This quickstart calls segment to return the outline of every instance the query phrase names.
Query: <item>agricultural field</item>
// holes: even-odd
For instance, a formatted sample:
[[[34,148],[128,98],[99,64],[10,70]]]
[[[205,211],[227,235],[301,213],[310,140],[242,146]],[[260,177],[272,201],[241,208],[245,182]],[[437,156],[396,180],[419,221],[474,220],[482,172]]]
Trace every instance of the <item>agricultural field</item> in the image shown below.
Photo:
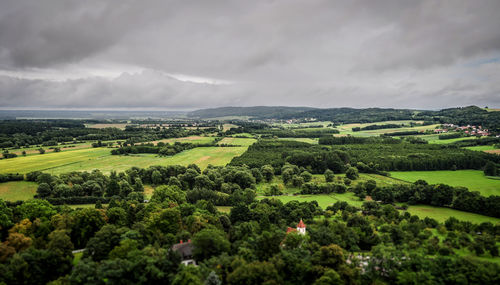
[[[75,164],[90,161],[107,156],[111,156],[109,148],[93,148],[91,149],[84,149],[68,151],[56,153],[51,152],[41,155],[37,155],[0,160],[0,173],[26,173],[34,171],[45,171],[64,166],[74,165]]]
[[[450,217],[454,217],[460,220],[474,223],[491,222],[494,224],[500,222],[500,219],[472,213],[441,207],[436,207],[425,205],[410,205],[407,210],[411,214],[423,218],[427,217],[435,219],[439,222],[443,222]],[[360,201],[352,192],[347,192],[342,194],[337,194],[301,195],[292,195],[270,196],[259,196],[258,199],[271,198],[275,198],[285,203],[296,200],[296,201],[305,202],[317,201],[319,206],[323,209],[339,201],[346,202],[352,206],[361,207],[364,201]]]
[[[194,163],[204,168],[210,164],[218,166],[225,165],[230,162],[233,157],[241,155],[255,140],[251,139],[245,139],[235,138],[231,143],[242,146],[234,147],[203,147],[186,150],[171,157],[162,157],[152,154],[138,154],[123,156],[111,155],[109,148],[94,148],[84,149],[55,153],[48,153],[41,155],[37,155],[0,160],[0,173],[26,173],[34,171],[44,171],[53,174],[57,174],[74,171],[90,171],[94,169],[99,169],[105,173],[109,173],[113,170],[118,171],[123,171],[134,166],[147,167],[154,165],[188,165]],[[206,141],[214,139],[211,137],[199,137]]]
[[[98,124],[87,124],[86,127],[89,128],[101,129],[104,128],[117,128],[123,130],[124,130],[127,125],[130,125],[126,123],[100,123]]]
[[[461,141],[468,140],[472,140],[477,139],[477,138],[473,136],[469,137],[462,137],[458,138],[448,139],[443,140],[439,139],[439,134],[433,134],[429,135],[423,135],[415,136],[426,140],[431,144],[447,144],[456,142]]]
[[[85,141],[87,142],[73,143],[60,144],[56,146],[33,146],[22,148],[6,148],[10,153],[14,153],[21,157],[23,151],[25,151],[27,156],[36,155],[40,154],[38,150],[42,148],[46,151],[45,154],[53,152],[55,147],[59,147],[61,152],[67,151],[71,151],[79,149],[86,149],[93,148],[91,144],[97,141]],[[110,144],[115,145],[120,141],[124,140],[112,140],[110,141],[102,141],[103,145],[104,144],[112,143]]]
[[[223,124],[223,130],[224,132],[232,128],[236,128],[239,126],[232,124]]]
[[[440,207],[435,207],[427,205],[411,205],[407,210],[411,215],[416,215],[420,218],[424,218],[427,217],[435,219],[439,222],[443,222],[450,217],[454,217],[460,220],[475,223],[490,222],[494,224],[500,222],[500,219],[492,217],[466,212],[448,208]]]
[[[319,128],[310,128],[310,126],[317,126],[321,125],[324,129],[325,128],[329,125],[333,123],[329,121],[320,121],[316,122],[298,123],[290,123],[292,124],[284,123],[276,123],[271,125],[280,127],[289,128],[300,129],[300,128],[317,130]]]
[[[477,151],[481,151],[489,153],[499,154],[500,156],[500,149],[495,147],[496,146],[488,145],[481,145],[483,146],[478,146],[464,147],[467,149]]]
[[[404,120],[402,121],[389,121],[370,123],[364,123],[362,124],[358,123],[341,125],[336,127],[340,132],[337,136],[347,135],[362,136],[378,136],[382,134],[395,132],[410,131],[421,131],[432,130],[439,126],[438,124],[429,125],[425,126],[408,127],[396,128],[380,129],[374,130],[366,130],[355,132],[351,131],[353,127],[365,127],[371,125],[396,124],[408,124],[411,122],[418,123],[422,123],[422,121],[416,121]]]
[[[459,170],[455,171],[420,171],[398,172],[391,172],[391,177],[405,181],[414,182],[420,179],[427,181],[430,184],[437,184],[441,183],[453,186],[462,186],[467,188],[472,191],[479,191],[483,196],[500,195],[500,179],[491,178],[484,175],[483,171],[477,170]]]
[[[313,144],[318,144],[318,139],[316,138],[277,138],[280,140],[296,141],[308,143]]]
[[[220,142],[219,140],[218,145],[229,145],[242,146],[247,147],[253,144],[256,140],[252,138],[240,138],[228,137],[224,137]]]
[[[10,201],[27,200],[33,198],[36,193],[36,191],[38,184],[34,182],[20,181],[15,181],[11,182],[0,183],[0,198],[6,201]]]
[[[176,142],[186,143],[199,144],[205,144],[212,143],[215,139],[215,137],[203,136],[191,136],[187,137],[175,138],[165,139],[151,142],[156,145],[159,141],[160,142],[172,144]]]

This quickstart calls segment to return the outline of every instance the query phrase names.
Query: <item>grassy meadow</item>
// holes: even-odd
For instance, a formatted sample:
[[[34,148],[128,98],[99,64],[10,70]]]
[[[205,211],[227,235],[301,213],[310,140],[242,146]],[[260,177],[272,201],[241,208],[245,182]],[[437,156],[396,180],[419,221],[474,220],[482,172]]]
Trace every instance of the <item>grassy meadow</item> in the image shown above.
[[[340,132],[339,136],[340,135],[367,136],[378,136],[382,134],[395,132],[410,131],[421,131],[432,130],[439,126],[438,124],[429,125],[425,126],[420,126],[410,127],[410,126],[399,128],[394,128],[371,130],[366,130],[355,132],[351,131],[353,127],[365,127],[371,125],[396,124],[403,124],[407,125],[411,122],[418,123],[422,123],[422,121],[401,120],[403,121],[389,121],[370,123],[362,123],[364,124],[358,123],[348,124],[337,126],[337,128]]]
[[[440,222],[443,222],[450,217],[454,217],[459,220],[472,222],[474,223],[491,222],[494,224],[500,222],[500,219],[492,217],[466,212],[448,208],[441,207],[437,207],[426,205],[411,205],[407,210],[410,214],[415,215],[421,218],[429,217],[434,219]]]
[[[193,163],[198,165],[202,168],[206,167],[210,164],[218,166],[223,166],[230,162],[233,157],[241,155],[255,141],[254,139],[232,138],[226,138],[221,142],[226,144],[239,145],[236,147],[201,147],[187,150],[170,157],[162,157],[152,154],[137,154],[124,156],[112,155],[109,148],[95,148],[79,149],[56,153],[50,153],[0,160],[0,173],[26,173],[34,171],[44,171],[53,174],[57,174],[74,171],[90,171],[94,169],[99,169],[105,173],[109,173],[113,170],[118,171],[123,171],[134,166],[147,167],[154,165],[188,165]],[[189,137],[180,139],[192,142],[209,142],[213,141],[214,137]]]
[[[405,181],[414,182],[420,179],[427,181],[430,184],[436,184],[441,183],[453,186],[461,186],[466,187],[470,190],[475,191],[479,191],[483,196],[500,195],[500,179],[496,179],[485,176],[483,172],[479,170],[458,170],[456,171],[420,171],[398,172],[391,172],[391,177]]]
[[[447,144],[456,142],[460,141],[469,140],[473,140],[478,138],[474,137],[462,137],[458,138],[448,139],[443,140],[439,139],[439,134],[432,134],[428,135],[423,135],[415,136],[426,140],[431,144]]]
[[[0,199],[7,201],[12,201],[27,200],[33,198],[36,193],[36,191],[38,184],[34,182],[20,181],[14,181],[10,182],[0,183]]]
[[[283,202],[283,203],[287,203],[291,201],[295,201],[306,202],[317,201],[319,206],[324,209],[329,206],[339,201],[344,201],[354,206],[360,207],[364,201],[360,201],[359,198],[354,196],[354,193],[350,192],[347,192],[342,194],[329,194],[307,195],[293,195],[271,196],[260,196],[257,198],[261,200],[267,198],[271,199],[273,198],[277,199]]]

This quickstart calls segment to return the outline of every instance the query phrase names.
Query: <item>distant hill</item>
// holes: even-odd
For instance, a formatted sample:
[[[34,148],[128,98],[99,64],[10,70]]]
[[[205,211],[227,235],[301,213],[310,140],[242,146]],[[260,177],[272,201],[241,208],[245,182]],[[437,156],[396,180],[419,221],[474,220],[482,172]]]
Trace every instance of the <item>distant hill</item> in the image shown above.
[[[411,119],[416,112],[412,110],[372,108],[363,109],[345,108],[332,108],[326,109],[303,107],[264,106],[257,106],[253,107],[225,107],[199,110],[188,113],[188,117],[201,118],[213,118],[233,116],[251,117],[254,119],[296,119],[315,118],[320,121],[326,120],[330,121],[347,123],[352,122],[369,122],[391,120],[406,120]]]
[[[257,119],[269,119],[274,118],[293,117],[293,115],[301,113],[305,111],[315,110],[315,108],[305,107],[295,107],[273,106],[256,106],[252,107],[225,107],[205,109],[198,110],[187,113],[189,117],[205,119],[203,118],[213,118],[233,116],[238,116],[251,117]]]

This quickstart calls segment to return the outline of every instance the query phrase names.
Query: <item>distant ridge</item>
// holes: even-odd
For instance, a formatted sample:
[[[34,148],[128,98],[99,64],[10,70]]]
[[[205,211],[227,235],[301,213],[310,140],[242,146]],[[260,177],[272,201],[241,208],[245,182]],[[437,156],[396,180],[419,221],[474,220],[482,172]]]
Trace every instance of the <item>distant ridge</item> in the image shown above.
[[[188,113],[189,117],[205,119],[206,118],[212,118],[234,116],[240,116],[251,117],[259,119],[279,118],[292,116],[306,111],[317,110],[317,108],[307,107],[297,107],[275,106],[254,106],[252,107],[224,107],[204,109],[196,110]]]

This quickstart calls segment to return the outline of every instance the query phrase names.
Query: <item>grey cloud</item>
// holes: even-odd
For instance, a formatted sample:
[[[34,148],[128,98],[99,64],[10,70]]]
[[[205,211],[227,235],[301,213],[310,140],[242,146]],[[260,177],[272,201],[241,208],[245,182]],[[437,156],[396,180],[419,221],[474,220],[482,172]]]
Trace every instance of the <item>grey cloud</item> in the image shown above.
[[[73,67],[134,66],[145,71],[139,74],[123,74],[115,79],[92,77],[59,81],[17,79],[13,76],[0,77],[0,105],[4,106],[111,107],[136,107],[161,106],[167,108],[191,108],[228,105],[268,105],[347,106],[442,107],[459,104],[499,104],[500,62],[465,68],[465,63],[498,56],[500,52],[500,18],[496,15],[500,9],[500,1],[435,1],[431,0],[343,1],[318,0],[232,1],[227,0],[201,1],[154,0],[148,1],[87,1],[65,0],[30,1],[0,0],[0,69],[22,72],[33,68],[59,70],[71,73]],[[164,74],[181,74],[231,81],[235,84],[222,86],[181,82]]]

